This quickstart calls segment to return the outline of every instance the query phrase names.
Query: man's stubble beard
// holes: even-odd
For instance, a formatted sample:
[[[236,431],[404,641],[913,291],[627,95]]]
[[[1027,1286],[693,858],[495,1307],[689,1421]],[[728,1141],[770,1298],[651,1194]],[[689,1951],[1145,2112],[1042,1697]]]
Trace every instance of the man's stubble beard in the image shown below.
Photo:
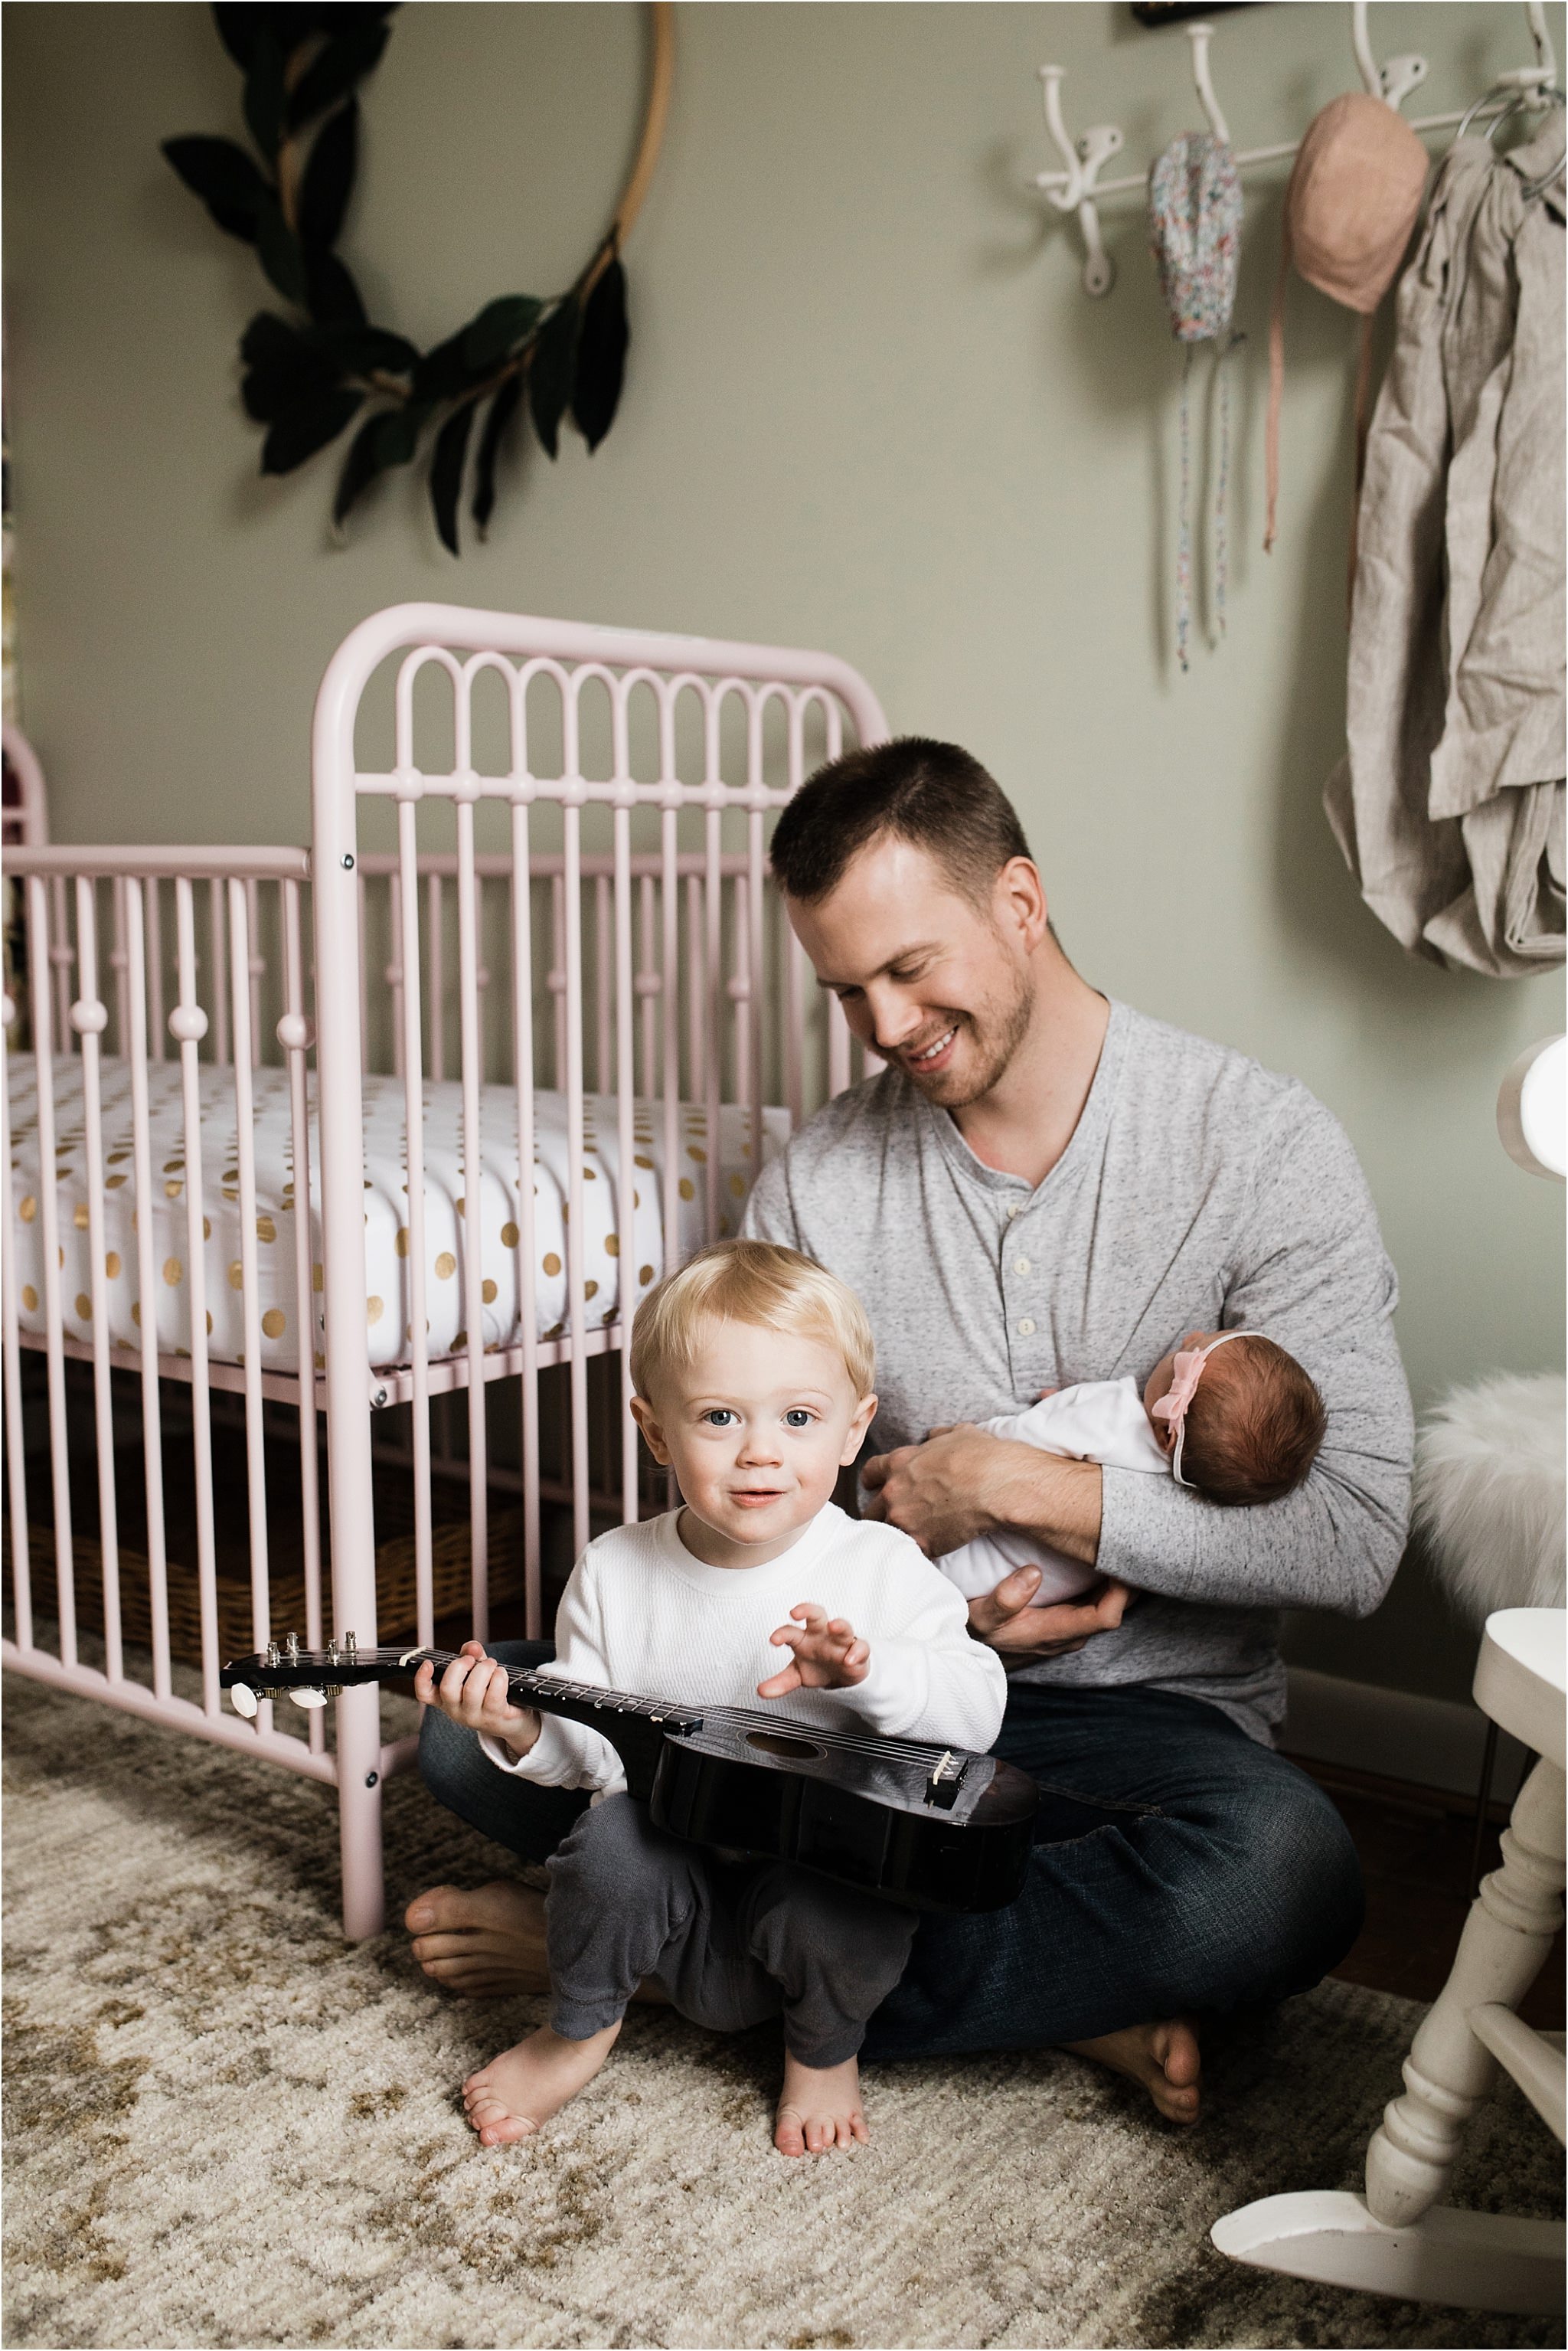
[[[948,1111],[967,1107],[983,1099],[998,1083],[1029,1032],[1035,1003],[1035,987],[1030,974],[1019,971],[1011,1001],[991,1000],[974,1012],[955,1015],[961,1036],[969,1039],[973,1057],[968,1066],[940,1073],[927,1082],[905,1070],[929,1102]]]

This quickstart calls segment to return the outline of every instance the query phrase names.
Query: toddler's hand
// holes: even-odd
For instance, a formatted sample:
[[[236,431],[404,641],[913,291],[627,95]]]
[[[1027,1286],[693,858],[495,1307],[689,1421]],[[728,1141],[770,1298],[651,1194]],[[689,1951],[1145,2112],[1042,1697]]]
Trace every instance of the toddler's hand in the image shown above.
[[[846,1619],[830,1619],[820,1604],[802,1603],[791,1609],[792,1622],[775,1630],[769,1637],[772,1645],[792,1649],[792,1661],[758,1687],[758,1694],[764,1698],[784,1697],[801,1687],[851,1687],[864,1680],[869,1669],[869,1644],[858,1637]]]
[[[480,1643],[470,1641],[444,1669],[437,1686],[434,1667],[428,1660],[418,1668],[413,1689],[422,1706],[434,1705],[462,1727],[497,1739],[519,1758],[528,1752],[540,1736],[541,1719],[537,1710],[519,1708],[509,1703],[507,1669],[487,1657]]]

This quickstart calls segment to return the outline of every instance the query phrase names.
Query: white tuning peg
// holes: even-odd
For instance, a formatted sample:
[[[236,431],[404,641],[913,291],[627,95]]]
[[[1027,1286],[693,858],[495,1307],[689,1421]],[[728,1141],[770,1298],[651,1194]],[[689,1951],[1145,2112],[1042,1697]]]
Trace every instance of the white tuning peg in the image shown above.
[[[247,1719],[255,1719],[258,1711],[258,1699],[249,1687],[242,1683],[236,1683],[231,1687],[229,1694],[235,1711]]]
[[[290,1688],[288,1695],[293,1703],[303,1709],[309,1710],[326,1708],[327,1698],[323,1689],[317,1687]]]

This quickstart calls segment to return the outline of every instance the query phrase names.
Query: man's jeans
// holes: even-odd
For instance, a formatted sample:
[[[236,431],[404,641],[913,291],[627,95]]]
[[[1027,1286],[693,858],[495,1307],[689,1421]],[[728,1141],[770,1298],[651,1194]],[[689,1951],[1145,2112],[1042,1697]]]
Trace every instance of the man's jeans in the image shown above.
[[[1362,1924],[1363,1894],[1357,1857],[1341,1818],[1324,1793],[1291,1763],[1252,1740],[1214,1706],[1153,1688],[1054,1688],[1014,1681],[996,1751],[1030,1773],[1042,1791],[1031,1868],[1021,1896],[1006,1910],[966,1917],[923,1916],[904,1979],[873,2016],[862,2053],[878,2060],[1057,2044],[1186,2012],[1213,2016],[1310,1989],[1346,1954]],[[498,1771],[469,1733],[432,1708],[424,1714],[419,1762],[427,1785],[443,1804],[528,1862],[543,1862],[588,1801],[580,1792],[535,1787]],[[536,1666],[554,1654],[548,1644],[500,1643],[492,1653],[504,1663]]]

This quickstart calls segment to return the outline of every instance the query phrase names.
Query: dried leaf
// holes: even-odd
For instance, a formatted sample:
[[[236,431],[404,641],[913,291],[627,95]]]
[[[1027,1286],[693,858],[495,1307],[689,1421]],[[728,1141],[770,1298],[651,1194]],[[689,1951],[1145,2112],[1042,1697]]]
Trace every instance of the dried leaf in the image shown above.
[[[523,391],[523,379],[520,372],[506,378],[490,404],[476,462],[475,485],[472,509],[473,518],[483,538],[496,502],[496,475],[498,458],[507,430],[519,406]]]
[[[449,415],[437,437],[432,461],[430,489],[438,534],[453,556],[459,553],[457,517],[467,445],[476,406],[472,400]]]
[[[612,259],[595,283],[584,308],[580,338],[578,346],[572,407],[573,419],[592,452],[611,429],[622,392],[629,336],[624,271],[618,256]]]
[[[263,446],[262,473],[280,475],[295,469],[329,443],[344,428],[363,402],[363,392],[335,388],[315,394],[285,410],[271,425]]]
[[[528,392],[530,412],[538,438],[552,460],[558,455],[559,423],[572,392],[580,312],[575,298],[568,296],[552,312],[539,331],[528,368]]]

